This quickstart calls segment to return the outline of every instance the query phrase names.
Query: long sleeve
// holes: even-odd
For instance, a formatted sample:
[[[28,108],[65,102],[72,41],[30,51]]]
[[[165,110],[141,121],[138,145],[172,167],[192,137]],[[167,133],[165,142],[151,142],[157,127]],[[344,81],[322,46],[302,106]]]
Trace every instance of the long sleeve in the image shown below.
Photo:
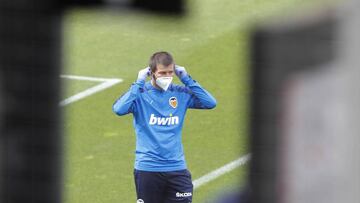
[[[188,106],[189,108],[200,109],[210,109],[215,108],[215,107],[217,103],[216,99],[206,90],[202,88],[200,84],[194,80],[188,75],[184,77],[180,80],[185,84],[186,87],[190,89],[191,95]]]
[[[113,112],[121,116],[121,115],[125,115],[129,113],[132,113],[136,111],[135,105],[135,101],[140,90],[144,85],[145,81],[136,81],[138,82],[133,83],[128,91],[118,99],[116,101],[113,105],[112,108]]]

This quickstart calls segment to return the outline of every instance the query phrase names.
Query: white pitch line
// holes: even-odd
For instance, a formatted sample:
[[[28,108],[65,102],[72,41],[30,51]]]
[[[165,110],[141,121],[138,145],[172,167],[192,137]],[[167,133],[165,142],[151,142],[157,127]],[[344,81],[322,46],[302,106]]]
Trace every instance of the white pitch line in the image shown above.
[[[92,81],[97,82],[105,82],[111,80],[119,80],[116,78],[103,78],[93,77],[83,76],[67,75],[60,75],[61,78],[71,79],[78,80]]]
[[[243,156],[211,172],[193,181],[194,190],[200,187],[217,178],[233,170],[238,167],[243,165],[249,161],[251,157],[251,155],[249,154],[247,154]]]
[[[108,88],[118,83],[124,81],[121,79],[115,79],[113,78],[109,79],[103,78],[99,78],[80,76],[62,75],[59,77],[63,78],[79,80],[84,80],[91,81],[102,82],[102,83],[87,89],[68,98],[60,102],[60,106],[65,106],[71,103],[78,101],[96,93],[103,90]]]

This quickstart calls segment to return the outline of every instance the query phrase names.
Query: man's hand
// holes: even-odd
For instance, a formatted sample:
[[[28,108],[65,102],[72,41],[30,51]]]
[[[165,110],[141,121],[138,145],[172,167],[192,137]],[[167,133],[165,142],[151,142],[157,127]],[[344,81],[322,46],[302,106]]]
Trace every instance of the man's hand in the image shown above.
[[[145,81],[148,76],[150,76],[150,67],[146,67],[146,68],[139,71],[137,81]]]
[[[179,78],[180,79],[181,79],[186,76],[188,75],[185,69],[186,68],[181,66],[175,65],[175,73]]]

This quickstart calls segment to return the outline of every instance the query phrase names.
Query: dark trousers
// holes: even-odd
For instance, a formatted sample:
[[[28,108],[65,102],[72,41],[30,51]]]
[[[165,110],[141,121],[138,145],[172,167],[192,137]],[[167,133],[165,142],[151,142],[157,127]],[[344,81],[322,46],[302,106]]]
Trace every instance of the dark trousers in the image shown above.
[[[135,169],[134,172],[135,183],[137,196],[137,203],[191,203],[192,201],[193,185],[191,179],[191,174],[187,169],[183,170],[167,172],[155,172],[141,171]]]

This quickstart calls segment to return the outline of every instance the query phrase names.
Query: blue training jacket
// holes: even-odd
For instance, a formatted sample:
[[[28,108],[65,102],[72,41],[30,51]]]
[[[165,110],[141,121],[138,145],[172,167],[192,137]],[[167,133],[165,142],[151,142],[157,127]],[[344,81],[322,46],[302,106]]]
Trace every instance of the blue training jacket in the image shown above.
[[[118,115],[125,115],[132,112],[134,118],[133,122],[136,134],[136,150],[135,169],[140,170],[158,172],[163,172],[187,169],[181,139],[182,128],[185,115],[187,108],[204,109],[210,109],[216,107],[216,100],[211,94],[200,86],[200,84],[187,75],[180,80],[186,85],[179,85],[171,84],[166,92],[152,86],[151,82],[137,81],[130,86],[130,90],[120,97],[113,105],[113,111]]]

